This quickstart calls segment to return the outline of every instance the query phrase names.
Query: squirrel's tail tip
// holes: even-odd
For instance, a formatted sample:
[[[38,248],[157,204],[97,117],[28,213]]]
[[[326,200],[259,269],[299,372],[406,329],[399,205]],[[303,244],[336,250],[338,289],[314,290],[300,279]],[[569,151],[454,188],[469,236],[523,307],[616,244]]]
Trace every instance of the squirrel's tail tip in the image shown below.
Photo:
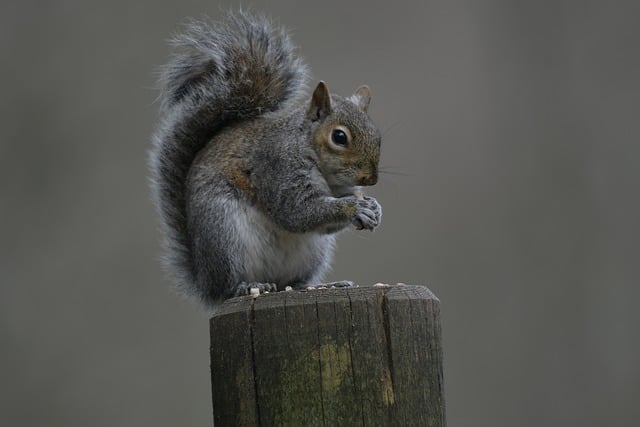
[[[223,21],[201,20],[191,20],[186,23],[186,28],[170,40],[174,52],[170,62],[161,69],[159,81],[163,93],[161,97],[163,110],[185,99],[223,98],[230,103],[228,111],[236,111],[240,114],[256,111],[271,111],[281,108],[282,103],[298,97],[306,86],[308,78],[308,68],[296,54],[295,49],[286,30],[273,24],[270,18],[241,10],[228,13]]]

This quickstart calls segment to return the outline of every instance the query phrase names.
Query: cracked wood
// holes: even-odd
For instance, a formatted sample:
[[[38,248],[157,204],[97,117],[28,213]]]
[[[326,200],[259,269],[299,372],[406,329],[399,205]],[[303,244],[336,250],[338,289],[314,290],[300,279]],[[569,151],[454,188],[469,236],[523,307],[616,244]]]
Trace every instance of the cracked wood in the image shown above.
[[[445,426],[445,414],[443,386],[441,332],[439,300],[424,286],[397,285],[382,287],[371,286],[271,293],[254,298],[244,297],[228,300],[210,321],[211,341],[211,373],[215,425],[264,426],[279,425],[330,426],[377,426],[392,425],[415,426]]]

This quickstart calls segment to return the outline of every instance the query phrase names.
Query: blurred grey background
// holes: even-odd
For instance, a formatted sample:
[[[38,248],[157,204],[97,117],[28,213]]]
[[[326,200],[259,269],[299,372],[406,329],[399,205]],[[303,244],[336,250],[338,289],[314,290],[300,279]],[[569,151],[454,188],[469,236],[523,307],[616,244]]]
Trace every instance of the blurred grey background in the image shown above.
[[[244,1],[290,28],[316,79],[325,79],[333,91],[348,95],[363,82],[373,87],[372,113],[385,133],[382,165],[390,171],[372,191],[384,207],[384,222],[376,234],[347,232],[341,238],[331,279],[350,278],[360,283],[399,282],[428,285],[442,300],[447,410],[449,426],[632,426],[640,417],[640,261],[638,241],[640,234],[640,2],[565,1],[315,1]],[[1,85],[0,114],[0,424],[4,426],[211,426],[207,315],[174,294],[158,265],[160,239],[147,185],[146,153],[157,116],[153,69],[167,59],[166,40],[187,16],[220,16],[232,3],[206,1],[152,2],[62,0],[55,2],[3,2],[0,6]]]

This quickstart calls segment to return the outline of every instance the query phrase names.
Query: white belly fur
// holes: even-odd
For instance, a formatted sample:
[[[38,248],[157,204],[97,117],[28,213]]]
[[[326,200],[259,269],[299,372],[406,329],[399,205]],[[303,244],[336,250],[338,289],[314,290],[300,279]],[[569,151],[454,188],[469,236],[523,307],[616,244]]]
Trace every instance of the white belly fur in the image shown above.
[[[261,212],[252,206],[239,202],[241,209],[235,210],[234,223],[239,241],[239,247],[245,252],[242,257],[244,269],[243,280],[249,282],[275,283],[280,285],[293,284],[292,282],[311,275],[310,281],[317,282],[328,267],[333,250],[335,235],[312,233],[291,233],[279,228]]]

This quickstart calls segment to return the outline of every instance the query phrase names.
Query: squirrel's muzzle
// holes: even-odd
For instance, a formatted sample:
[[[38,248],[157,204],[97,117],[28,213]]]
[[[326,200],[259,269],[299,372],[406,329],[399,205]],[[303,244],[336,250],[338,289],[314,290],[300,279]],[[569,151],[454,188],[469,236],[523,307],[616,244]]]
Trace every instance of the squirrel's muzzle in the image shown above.
[[[362,186],[369,186],[374,185],[377,183],[378,177],[377,171],[367,174],[359,175],[356,179],[356,181],[357,185]]]

